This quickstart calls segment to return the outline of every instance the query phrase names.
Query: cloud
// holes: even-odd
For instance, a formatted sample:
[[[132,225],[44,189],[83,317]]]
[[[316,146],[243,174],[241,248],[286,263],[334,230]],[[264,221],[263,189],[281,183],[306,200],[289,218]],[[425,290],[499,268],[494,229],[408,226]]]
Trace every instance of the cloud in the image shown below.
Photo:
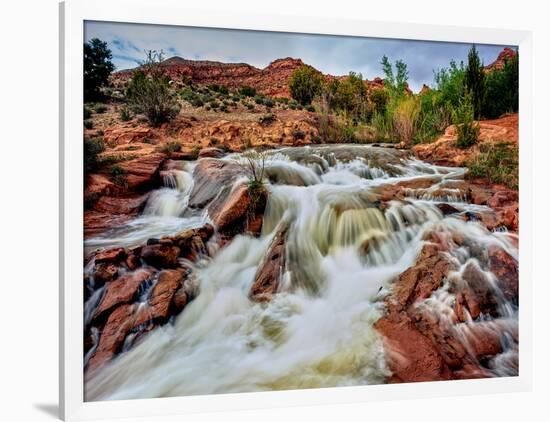
[[[403,60],[408,66],[410,87],[417,92],[423,84],[433,84],[433,71],[448,66],[451,60],[465,61],[471,44],[356,37],[351,37],[236,30],[212,28],[201,28],[89,21],[85,23],[85,41],[97,37],[107,42],[113,54],[113,61],[117,69],[132,68],[143,59],[146,50],[163,50],[168,57],[177,55],[186,58],[227,62],[245,62],[260,68],[267,66],[273,60],[284,57],[296,57],[324,72],[335,75],[343,75],[352,71],[361,72],[365,78],[371,79],[382,74],[380,62],[382,56],[387,55],[390,61]],[[505,46],[491,45],[477,45],[481,58],[487,64],[493,61]]]

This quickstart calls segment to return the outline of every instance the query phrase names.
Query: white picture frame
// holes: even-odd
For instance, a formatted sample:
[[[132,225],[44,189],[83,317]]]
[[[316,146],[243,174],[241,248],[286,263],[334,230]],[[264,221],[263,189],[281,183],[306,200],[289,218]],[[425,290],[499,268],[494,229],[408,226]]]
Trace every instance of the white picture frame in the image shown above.
[[[532,62],[532,36],[530,32],[513,30],[458,27],[290,16],[245,14],[226,11],[204,13],[187,7],[177,0],[94,0],[68,0],[60,5],[60,55],[61,59],[60,88],[60,133],[60,275],[60,408],[62,418],[67,421],[168,415],[208,411],[219,411],[372,401],[435,397],[456,395],[529,391],[532,384],[532,174],[532,92],[531,88]],[[83,390],[83,302],[82,268],[83,246],[83,155],[82,142],[72,142],[82,139],[83,74],[83,27],[86,20],[274,31],[457,42],[517,45],[521,51],[520,72],[520,208],[520,310],[519,314],[520,372],[518,377],[454,381],[428,382],[410,384],[363,386],[287,391],[164,398],[124,401],[85,402]]]

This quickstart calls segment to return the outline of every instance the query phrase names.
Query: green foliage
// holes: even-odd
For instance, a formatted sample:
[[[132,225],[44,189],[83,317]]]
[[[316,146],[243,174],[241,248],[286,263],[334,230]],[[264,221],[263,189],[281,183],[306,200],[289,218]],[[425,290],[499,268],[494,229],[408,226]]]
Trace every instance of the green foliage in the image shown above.
[[[268,113],[264,115],[263,115],[259,118],[259,122],[266,125],[276,120],[275,115],[272,113]]]
[[[91,118],[92,112],[87,106],[84,106],[83,109],[83,118],[86,120]]]
[[[381,62],[382,68],[385,78],[384,83],[389,92],[392,99],[400,97],[404,95],[407,87],[408,75],[407,65],[401,60],[395,61],[395,74],[387,56],[383,55]]]
[[[265,98],[263,103],[264,103],[265,106],[269,108],[273,107],[275,104],[275,102],[271,99],[269,98]]]
[[[255,103],[259,105],[262,105],[264,101],[263,97],[260,95],[256,95],[254,98]]]
[[[83,77],[84,85],[84,101],[87,102],[99,100],[103,97],[101,93],[100,89],[107,84],[109,76],[115,67],[111,61],[112,57],[111,50],[107,48],[107,43],[102,41],[97,38],[93,38],[88,42],[84,43],[84,73]]]
[[[369,97],[371,102],[373,106],[373,112],[381,114],[385,113],[389,99],[389,95],[387,89],[373,89],[370,93]]]
[[[84,120],[83,125],[84,123],[84,128],[88,129],[92,129],[93,127],[93,121],[89,119],[88,120]]]
[[[519,104],[519,57],[517,55],[511,59],[506,61],[502,70],[494,69],[486,75],[486,93],[483,104],[482,111],[482,115],[487,118],[497,118],[506,113],[517,112]]]
[[[149,51],[146,59],[139,70],[135,71],[128,85],[126,95],[130,104],[146,116],[149,122],[153,126],[158,126],[163,123],[171,120],[179,113],[179,104],[170,86],[170,79],[164,72],[160,64],[163,59],[163,52]]]
[[[430,90],[418,96],[420,108],[419,112],[416,132],[414,136],[414,141],[418,143],[430,142],[434,140],[442,134],[451,121],[451,110],[450,106],[441,100],[441,92],[436,90]]]
[[[109,174],[112,176],[117,176],[124,175],[126,172],[123,168],[116,164],[115,164],[111,166],[109,170]]]
[[[482,105],[484,101],[485,93],[485,72],[475,45],[473,45],[468,54],[468,63],[465,70],[464,85],[465,89],[471,93],[472,97],[471,101],[473,106],[474,116],[475,119],[479,119],[481,115]]]
[[[417,128],[418,117],[420,112],[420,103],[416,96],[408,96],[397,102],[393,112],[393,123],[394,133],[399,140],[407,144],[411,143],[412,140]]]
[[[170,141],[166,143],[165,143],[160,150],[162,152],[168,154],[181,151],[181,143],[177,141]]]
[[[289,87],[292,98],[302,105],[306,105],[311,103],[314,97],[320,93],[321,87],[323,80],[321,73],[309,66],[303,65],[293,72],[289,83]]]
[[[333,110],[343,113],[347,117],[351,117],[357,120],[365,119],[367,110],[367,89],[360,73],[350,72],[347,78],[341,80],[335,79],[326,85],[326,96],[328,100],[329,107]]]
[[[309,112],[315,112],[315,108],[314,106],[310,104],[311,105],[306,106],[305,109]]]
[[[106,112],[107,110],[107,106],[105,105],[100,103],[96,103],[94,107],[94,111],[98,114],[102,114]]]
[[[468,177],[480,177],[487,178],[492,183],[503,183],[513,189],[517,189],[519,184],[518,167],[518,150],[517,146],[506,143],[490,143],[480,145],[480,152],[465,164],[469,167]]]
[[[243,86],[243,87],[239,89],[239,93],[243,96],[248,97],[254,97],[256,94],[256,89],[249,86]]]
[[[97,171],[100,163],[99,156],[105,149],[105,146],[102,138],[84,138],[84,174],[85,178],[90,173]]]
[[[133,116],[131,111],[130,111],[129,107],[125,106],[124,106],[120,108],[119,115],[121,121],[126,122],[131,120]]]
[[[465,70],[462,62],[458,66],[455,61],[451,61],[449,67],[441,69],[434,74],[434,78],[436,86],[435,90],[439,92],[438,106],[446,106],[450,108],[457,108],[464,93],[464,86]]]
[[[473,96],[471,92],[466,92],[460,102],[459,107],[455,110],[453,110],[452,117],[453,122],[456,126],[457,134],[457,146],[460,148],[468,148],[476,143],[479,135],[479,125],[474,119],[474,111]]]

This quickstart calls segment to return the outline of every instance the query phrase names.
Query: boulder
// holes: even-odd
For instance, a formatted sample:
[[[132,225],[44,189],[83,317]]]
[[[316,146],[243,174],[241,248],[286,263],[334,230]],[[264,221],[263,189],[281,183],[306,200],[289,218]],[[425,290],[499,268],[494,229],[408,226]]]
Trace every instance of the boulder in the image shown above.
[[[160,184],[160,170],[166,157],[163,153],[152,153],[118,164],[124,172],[125,183],[129,191],[149,190],[155,186]]]
[[[95,256],[95,264],[106,263],[115,263],[125,258],[126,253],[124,248],[114,248],[98,252]]]
[[[93,355],[88,362],[86,369],[89,372],[93,372],[99,368],[121,351],[126,337],[134,325],[134,314],[137,306],[133,304],[123,304],[114,310],[110,315],[105,325],[101,331],[98,345]]]
[[[134,272],[125,274],[106,285],[105,293],[94,314],[93,321],[99,321],[103,319],[115,308],[122,304],[133,302],[143,284],[151,280],[154,272],[150,269],[140,269]]]
[[[94,286],[97,287],[104,285],[107,282],[111,281],[117,277],[119,268],[116,265],[104,262],[98,264],[95,266],[93,275],[94,281]]]
[[[166,244],[162,244],[158,243],[158,244],[147,245],[142,248],[141,253],[141,258],[148,264],[158,268],[169,268],[177,266],[180,253],[180,248],[177,246]]]
[[[286,247],[285,247],[288,230],[288,228],[283,228],[277,232],[271,242],[264,258],[258,267],[250,292],[250,297],[253,301],[260,302],[271,300],[272,296],[278,291],[280,283],[285,271],[286,255]]]
[[[204,148],[200,150],[198,157],[201,158],[221,158],[226,155],[225,151],[219,148],[211,147],[207,148]]]
[[[499,287],[507,300],[517,303],[519,292],[519,275],[518,262],[503,249],[497,246],[492,246],[488,248],[489,264],[489,269],[497,278]]]

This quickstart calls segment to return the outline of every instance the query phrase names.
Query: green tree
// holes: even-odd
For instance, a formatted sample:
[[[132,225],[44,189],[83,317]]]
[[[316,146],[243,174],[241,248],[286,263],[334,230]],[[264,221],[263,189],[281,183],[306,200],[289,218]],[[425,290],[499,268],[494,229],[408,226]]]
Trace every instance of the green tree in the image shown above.
[[[323,80],[321,73],[311,67],[306,65],[302,65],[292,73],[291,78],[289,83],[289,87],[292,98],[301,104],[304,105],[310,104],[316,95],[320,93]]]
[[[397,60],[395,63],[395,74],[387,56],[384,55],[381,61],[382,69],[385,76],[384,84],[389,91],[391,97],[395,98],[400,97],[405,94],[407,88],[408,76],[408,71],[406,63],[401,60]]]
[[[454,61],[450,61],[449,68],[444,68],[434,73],[435,88],[439,93],[437,106],[447,106],[450,108],[457,108],[464,93],[464,87],[465,71],[463,63],[458,64]]]
[[[494,69],[486,75],[486,93],[483,104],[482,115],[487,118],[496,118],[505,113],[517,112],[519,105],[519,58],[518,55],[506,61],[502,69]]]
[[[174,92],[170,86],[170,78],[165,74],[161,64],[163,60],[163,51],[159,52],[152,50],[147,53],[147,57],[138,70],[135,71],[128,85],[126,92],[126,96],[131,106],[139,112],[144,113],[152,126],[157,126],[172,119],[178,114],[180,107]]]
[[[468,54],[468,63],[465,72],[465,77],[464,81],[466,90],[471,93],[474,116],[475,119],[480,119],[482,107],[484,101],[485,93],[485,75],[484,68],[475,45],[473,45]]]
[[[368,92],[362,77],[361,73],[350,72],[347,78],[340,80],[335,79],[328,84],[327,88],[330,92],[329,96],[331,109],[343,112],[346,116],[350,116],[356,119],[360,119],[364,118],[367,110]]]
[[[87,102],[100,100],[102,97],[100,88],[107,84],[109,76],[114,69],[113,63],[111,62],[112,56],[111,50],[107,47],[107,43],[97,38],[93,38],[88,42],[84,44],[84,101]]]

